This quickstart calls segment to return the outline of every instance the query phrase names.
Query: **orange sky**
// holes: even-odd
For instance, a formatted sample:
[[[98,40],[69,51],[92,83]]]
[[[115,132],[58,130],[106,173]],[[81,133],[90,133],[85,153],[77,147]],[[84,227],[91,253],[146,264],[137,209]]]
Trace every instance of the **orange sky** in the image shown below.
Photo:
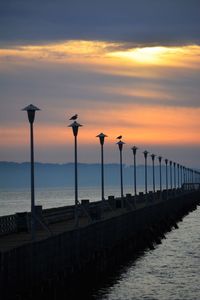
[[[67,127],[71,115],[75,113],[79,114],[79,122],[85,125],[80,129],[79,142],[84,146],[97,144],[96,135],[101,132],[108,134],[107,143],[114,144],[116,135],[122,134],[125,142],[129,145],[138,144],[178,147],[186,145],[192,147],[200,147],[200,137],[199,133],[200,125],[200,102],[199,97],[200,75],[199,69],[200,63],[200,47],[195,45],[188,45],[181,47],[162,47],[130,48],[127,44],[87,41],[66,41],[55,44],[37,45],[20,45],[7,49],[0,49],[0,77],[5,83],[1,98],[1,110],[2,120],[0,128],[0,136],[3,149],[0,160],[18,160],[14,150],[28,145],[27,118],[20,110],[30,102],[40,107],[42,111],[37,113],[35,129],[35,133],[38,149],[46,148],[47,154],[57,147],[65,147],[66,139],[73,144],[71,129]],[[55,152],[55,161],[73,160],[69,156],[57,158]],[[53,160],[52,152],[49,156]]]

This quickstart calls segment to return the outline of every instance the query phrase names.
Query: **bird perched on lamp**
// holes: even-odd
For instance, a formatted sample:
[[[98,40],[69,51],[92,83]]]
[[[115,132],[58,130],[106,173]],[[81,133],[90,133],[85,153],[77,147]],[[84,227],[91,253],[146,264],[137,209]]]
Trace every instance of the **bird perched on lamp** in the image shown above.
[[[122,135],[119,136],[115,138],[121,140],[122,139]]]
[[[76,120],[78,118],[78,114],[76,114],[69,119],[70,120]]]

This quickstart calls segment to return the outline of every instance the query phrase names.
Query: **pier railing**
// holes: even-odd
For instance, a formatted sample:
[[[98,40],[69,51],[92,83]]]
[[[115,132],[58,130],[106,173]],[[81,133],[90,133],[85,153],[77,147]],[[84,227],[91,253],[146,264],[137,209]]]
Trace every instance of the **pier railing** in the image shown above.
[[[200,190],[200,183],[183,183],[182,188],[163,190],[162,192],[158,191],[154,193],[151,191],[146,194],[141,192],[137,195],[133,196],[130,194],[126,194],[124,198],[112,196],[108,196],[108,198],[105,202],[103,208],[103,213],[111,209],[116,210],[120,208],[126,208],[129,210],[135,209],[138,205],[142,204],[143,206],[148,205],[156,201],[164,201],[168,199],[176,197],[180,195],[194,191]],[[23,212],[5,216],[0,217],[0,236],[12,233],[15,233],[23,231],[30,231],[31,213],[29,212]],[[62,222],[74,219],[75,213],[74,205],[69,205],[71,206],[66,206],[54,208],[42,209],[42,206],[36,206],[36,215],[37,219],[42,221],[46,226],[59,222]],[[91,218],[91,220],[96,221],[101,219],[102,209],[102,201],[91,202],[87,199],[83,199],[79,205],[78,213],[80,217],[84,216],[86,212]],[[41,227],[41,223],[37,225]]]
[[[7,215],[9,216],[4,216],[0,217],[0,235],[3,235],[14,232],[17,232],[17,228],[16,215]]]

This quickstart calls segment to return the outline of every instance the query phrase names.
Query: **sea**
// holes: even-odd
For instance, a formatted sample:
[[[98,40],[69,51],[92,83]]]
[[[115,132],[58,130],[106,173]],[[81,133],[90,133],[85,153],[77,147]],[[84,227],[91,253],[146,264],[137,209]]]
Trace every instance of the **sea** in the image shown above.
[[[166,234],[166,239],[163,239],[161,244],[155,246],[155,249],[151,250],[147,249],[118,267],[110,274],[96,287],[91,287],[87,299],[102,300],[199,300],[200,298],[200,206],[195,211],[191,212],[178,223],[178,229],[174,229]],[[8,215],[17,212],[30,211],[30,189],[12,189],[8,190],[2,189],[0,192],[0,215]],[[74,204],[74,188],[38,188],[35,193],[36,205],[41,205],[45,208],[69,205]],[[100,199],[100,192],[99,187],[82,187],[79,191],[79,199],[89,199],[92,201],[96,201]],[[120,191],[118,187],[106,187],[106,196],[111,195],[120,196]],[[125,193],[132,193],[132,187],[128,186],[124,188]],[[138,189],[142,191],[142,186]]]

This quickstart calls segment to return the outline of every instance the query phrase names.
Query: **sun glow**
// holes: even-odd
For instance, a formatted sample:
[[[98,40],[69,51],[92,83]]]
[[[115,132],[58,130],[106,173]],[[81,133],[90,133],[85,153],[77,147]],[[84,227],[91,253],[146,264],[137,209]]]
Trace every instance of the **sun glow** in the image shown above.
[[[200,125],[199,92],[200,46],[194,45],[175,47],[166,47],[162,46],[134,48],[129,44],[122,44],[97,41],[80,41],[76,40],[44,45],[20,45],[0,50],[0,75],[2,76],[4,85],[1,92],[1,100],[3,104],[8,102],[16,119],[16,111],[27,104],[27,99],[42,108],[42,113],[38,118],[35,128],[35,140],[40,149],[49,149],[54,145],[60,149],[73,144],[73,137],[71,131],[64,122],[66,115],[78,113],[80,117],[80,123],[84,125],[80,130],[79,139],[80,145],[84,145],[85,149],[90,145],[98,145],[97,134],[102,131],[109,136],[106,141],[110,146],[116,143],[115,136],[122,134],[127,146],[139,143],[153,145],[200,145],[199,129]],[[17,127],[14,121],[11,127],[6,126],[0,128],[0,137],[4,144],[4,150],[24,147],[29,139],[29,133],[26,122]],[[16,97],[21,100],[20,105],[14,101]],[[23,120],[20,114],[16,120]],[[6,112],[10,116],[10,109]],[[42,118],[44,123],[39,123]]]
[[[176,66],[187,65],[187,61],[191,64],[194,60],[198,61],[198,57],[200,52],[200,47],[195,45],[188,45],[190,46],[174,47],[167,47],[161,46],[149,47],[137,48],[129,49],[125,51],[118,51],[110,53],[109,56],[116,57],[126,60],[145,65],[145,64],[150,65],[150,64],[155,65],[161,65]]]
[[[105,64],[111,63],[120,65],[120,63],[133,62],[136,64],[170,65],[184,63],[189,60],[190,63],[199,59],[200,47],[196,45],[192,45],[176,47],[170,47],[158,46],[134,48],[127,44],[113,42],[99,41],[69,40],[67,41],[55,43],[35,45],[19,45],[4,49],[0,49],[0,59],[4,60],[13,58],[17,60],[17,58],[24,59],[59,61],[67,61],[71,59],[83,59],[88,62],[96,60],[96,65],[100,61]]]

